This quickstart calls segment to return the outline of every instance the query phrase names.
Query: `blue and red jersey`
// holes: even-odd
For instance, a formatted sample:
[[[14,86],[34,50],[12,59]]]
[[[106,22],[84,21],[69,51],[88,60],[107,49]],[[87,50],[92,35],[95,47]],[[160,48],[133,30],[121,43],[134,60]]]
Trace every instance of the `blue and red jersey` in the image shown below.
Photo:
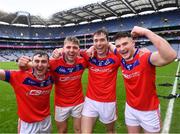
[[[53,73],[53,75],[55,78],[55,105],[59,106],[64,107],[74,106],[84,102],[84,95],[83,95],[81,79],[85,68],[87,67],[87,62],[82,57],[78,57],[75,59],[75,63],[71,65],[72,64],[67,64],[62,56],[58,59],[56,59],[50,60],[50,68]]]
[[[159,104],[159,100],[157,96],[155,82],[155,77],[156,73],[155,66],[151,64],[150,59],[151,53],[147,52],[144,52],[138,49],[137,49],[134,55],[132,60],[128,61],[125,61],[119,54],[121,61],[121,67],[122,73],[124,80],[125,87],[126,91],[126,100],[128,104],[129,105],[134,108],[140,110],[144,111],[153,110],[157,109]]]
[[[50,115],[50,94],[52,89],[53,81],[51,74],[48,72],[46,75],[44,80],[40,80],[36,79],[34,75],[33,76],[32,71],[5,71],[5,81],[9,82],[12,86],[14,90],[16,97],[17,104],[18,110],[18,115],[21,120],[31,123],[40,121],[44,119],[49,115]]]
[[[104,58],[98,58],[98,57],[95,53],[95,56],[91,58],[84,52],[85,53],[81,53],[85,58],[88,62],[88,84],[86,96],[91,99],[101,102],[112,102],[116,101],[116,87],[117,73],[119,66],[120,61],[119,60],[117,56],[110,52],[108,52],[106,57]]]

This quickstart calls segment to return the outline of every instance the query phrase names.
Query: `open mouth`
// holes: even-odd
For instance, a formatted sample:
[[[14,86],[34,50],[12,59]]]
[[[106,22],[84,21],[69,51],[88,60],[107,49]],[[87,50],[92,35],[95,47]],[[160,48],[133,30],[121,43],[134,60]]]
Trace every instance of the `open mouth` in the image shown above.
[[[124,55],[128,53],[128,51],[120,51],[120,53]]]
[[[101,53],[105,50],[103,48],[97,48],[96,51]]]
[[[44,69],[38,69],[37,67],[37,72],[39,73],[43,72]]]
[[[76,55],[70,55],[67,57],[72,58],[76,57],[74,56]]]

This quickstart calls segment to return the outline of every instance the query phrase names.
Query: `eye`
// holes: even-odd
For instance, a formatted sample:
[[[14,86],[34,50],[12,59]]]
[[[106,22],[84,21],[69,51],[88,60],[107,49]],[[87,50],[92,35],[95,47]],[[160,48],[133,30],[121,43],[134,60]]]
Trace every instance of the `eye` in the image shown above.
[[[77,50],[79,48],[76,46],[74,46],[73,49]]]
[[[116,48],[120,48],[120,45],[116,45]]]
[[[41,62],[44,64],[48,62],[47,60],[42,60]]]
[[[39,60],[34,60],[35,63],[39,63]]]
[[[104,42],[106,40],[103,38],[99,41]]]
[[[94,42],[98,42],[98,40],[96,39],[94,39]]]
[[[72,47],[70,46],[66,46],[67,49],[70,49]]]

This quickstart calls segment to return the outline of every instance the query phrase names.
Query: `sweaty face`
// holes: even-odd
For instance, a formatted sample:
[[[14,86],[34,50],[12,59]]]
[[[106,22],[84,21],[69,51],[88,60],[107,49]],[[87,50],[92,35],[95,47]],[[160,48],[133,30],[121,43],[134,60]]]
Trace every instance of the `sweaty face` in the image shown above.
[[[115,45],[117,49],[120,53],[123,58],[128,61],[129,59],[130,61],[133,57],[133,55],[135,51],[135,46],[134,48],[135,44],[135,43],[131,38],[127,37],[123,37],[121,38],[120,38],[115,41]]]
[[[42,79],[40,78],[44,78],[45,74],[46,73],[49,66],[49,64],[48,57],[44,55],[44,56],[37,55],[33,57],[32,63],[34,71],[34,74],[36,77]]]
[[[65,61],[70,64],[73,64],[74,63],[77,56],[79,52],[79,48],[78,44],[76,44],[72,42],[66,42],[64,45],[63,50],[64,48],[64,51]]]
[[[97,52],[97,55],[101,57],[106,56],[108,45],[108,41],[105,34],[101,33],[102,34],[95,34],[93,38],[93,40],[94,46]]]

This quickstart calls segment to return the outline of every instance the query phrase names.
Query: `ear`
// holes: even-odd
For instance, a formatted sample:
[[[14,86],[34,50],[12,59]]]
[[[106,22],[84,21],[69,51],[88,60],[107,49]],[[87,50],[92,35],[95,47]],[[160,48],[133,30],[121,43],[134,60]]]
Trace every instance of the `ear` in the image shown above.
[[[78,50],[78,54],[76,55],[80,56],[81,55],[80,52],[80,47]]]
[[[132,45],[135,46],[136,42],[136,41],[132,39]]]

